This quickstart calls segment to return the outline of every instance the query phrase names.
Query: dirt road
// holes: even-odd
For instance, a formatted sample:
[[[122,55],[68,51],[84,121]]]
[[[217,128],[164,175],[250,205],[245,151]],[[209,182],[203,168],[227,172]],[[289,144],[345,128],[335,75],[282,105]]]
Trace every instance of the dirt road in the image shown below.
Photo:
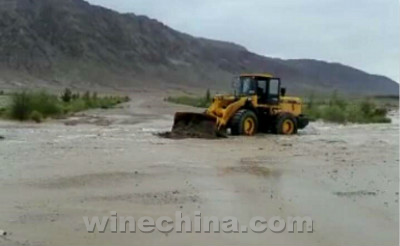
[[[391,125],[351,125],[347,126],[313,123],[297,136],[260,135],[255,137],[233,137],[213,141],[196,139],[172,140],[156,137],[154,133],[170,130],[173,112],[184,108],[154,101],[154,95],[143,93],[139,95],[132,95],[133,101],[122,108],[105,111],[97,110],[64,122],[56,121],[37,125],[0,121],[0,135],[5,137],[0,142],[0,230],[8,231],[9,235],[0,238],[0,245],[208,245],[215,244],[246,245],[398,245],[399,217],[398,211],[399,187],[399,127],[397,118]],[[182,211],[184,215],[192,215],[197,209],[203,216],[236,216],[242,224],[247,224],[253,215],[268,218],[275,216],[310,216],[314,222],[314,233],[273,233],[269,230],[260,234],[251,232],[230,234],[220,233],[201,234],[191,233],[112,233],[108,230],[104,233],[87,233],[82,216],[109,216],[111,211],[117,211],[119,216],[150,217],[169,216],[174,218],[175,211]]]

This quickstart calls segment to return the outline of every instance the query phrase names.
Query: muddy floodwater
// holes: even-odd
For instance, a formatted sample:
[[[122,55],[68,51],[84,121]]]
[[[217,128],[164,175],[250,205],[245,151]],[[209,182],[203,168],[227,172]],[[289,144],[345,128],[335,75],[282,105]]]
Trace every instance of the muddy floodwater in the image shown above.
[[[254,137],[232,137],[217,140],[191,139],[176,140],[157,137],[157,133],[171,130],[174,111],[193,109],[155,101],[148,95],[134,95],[135,100],[121,108],[109,110],[94,110],[66,120],[52,121],[41,124],[0,121],[0,187],[0,229],[7,232],[8,236],[0,236],[0,245],[223,245],[399,245],[399,130],[398,113],[392,112],[393,124],[355,125],[340,125],[315,122],[295,136],[258,135]],[[117,211],[119,215],[141,217],[175,216],[175,211],[182,211],[183,215],[193,216],[194,211],[201,211],[203,216],[235,216],[241,224],[247,224],[252,217],[261,216],[268,218],[275,216],[310,216],[314,221],[312,233],[274,233],[269,230],[263,233],[181,233],[171,232],[167,234],[156,231],[152,233],[112,233],[108,230],[104,233],[88,233],[82,216],[109,216],[111,211]]]

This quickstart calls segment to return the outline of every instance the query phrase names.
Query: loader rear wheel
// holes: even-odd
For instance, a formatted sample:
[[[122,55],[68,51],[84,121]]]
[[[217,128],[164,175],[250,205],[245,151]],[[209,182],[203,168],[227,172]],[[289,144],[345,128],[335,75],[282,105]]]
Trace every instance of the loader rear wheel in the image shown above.
[[[279,116],[278,116],[276,124],[276,131],[275,131],[277,134],[288,135],[296,134],[298,129],[297,124],[295,117],[290,114],[283,114]]]
[[[256,115],[253,111],[244,109],[237,111],[236,113],[233,117],[231,121],[231,131],[232,135],[244,135],[251,136],[257,133],[258,127],[258,120]]]

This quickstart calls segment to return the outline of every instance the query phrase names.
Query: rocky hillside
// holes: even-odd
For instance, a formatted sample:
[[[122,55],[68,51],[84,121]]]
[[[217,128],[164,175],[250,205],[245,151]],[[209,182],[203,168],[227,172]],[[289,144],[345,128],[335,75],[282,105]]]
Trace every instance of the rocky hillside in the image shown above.
[[[386,77],[373,75],[344,65],[312,60],[285,60],[266,57],[249,52],[244,47],[231,43],[198,38],[174,30],[156,20],[132,14],[122,14],[78,0],[0,0],[0,87],[33,86],[62,86],[81,87],[104,86],[114,88],[142,89],[146,87],[158,87],[165,88],[183,86],[220,89],[229,88],[232,75],[242,72],[269,72],[282,77],[286,87],[297,93],[313,91],[328,93],[335,89],[341,92],[353,94],[398,94],[398,84]]]

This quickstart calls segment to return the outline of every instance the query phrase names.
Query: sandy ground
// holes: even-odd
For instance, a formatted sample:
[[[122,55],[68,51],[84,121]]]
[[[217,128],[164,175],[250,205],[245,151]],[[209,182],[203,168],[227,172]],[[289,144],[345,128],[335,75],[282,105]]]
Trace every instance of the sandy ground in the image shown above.
[[[47,122],[39,125],[0,121],[0,135],[5,136],[0,142],[0,229],[8,232],[8,236],[0,237],[0,245],[227,245],[399,245],[399,217],[399,127],[397,118],[391,125],[354,125],[342,126],[331,124],[313,123],[297,136],[259,135],[255,137],[233,137],[217,140],[202,140],[196,139],[174,140],[158,138],[153,133],[170,130],[174,111],[192,109],[160,102],[154,94],[143,93],[139,95],[132,95],[133,101],[118,109],[90,111],[84,115],[64,121]],[[208,234],[182,233],[112,233],[108,230],[104,233],[87,233],[82,216],[109,216],[111,211],[117,211],[119,216],[151,216],[155,218],[162,216],[174,217],[175,211],[182,211],[184,215],[192,215],[195,210],[201,211],[203,216],[236,216],[242,224],[247,224],[253,215],[268,218],[275,216],[310,216],[314,222],[314,233],[272,233],[269,229],[264,233],[212,233]]]

